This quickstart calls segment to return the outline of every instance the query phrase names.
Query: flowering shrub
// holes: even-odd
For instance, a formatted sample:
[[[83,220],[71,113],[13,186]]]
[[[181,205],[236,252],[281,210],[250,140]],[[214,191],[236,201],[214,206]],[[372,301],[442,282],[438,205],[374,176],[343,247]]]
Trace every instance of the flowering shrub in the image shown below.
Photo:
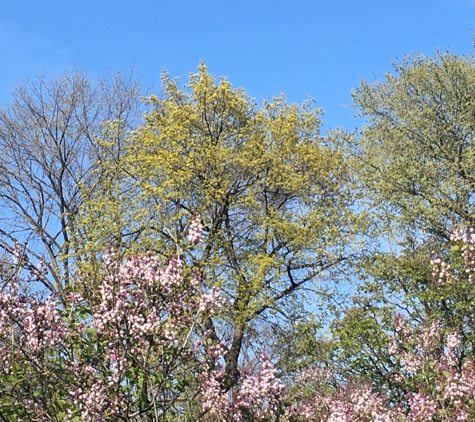
[[[201,295],[199,275],[187,280],[182,278],[180,259],[174,256],[165,270],[161,268],[156,257],[151,255],[130,257],[120,264],[110,250],[104,257],[105,271],[94,303],[87,303],[78,293],[69,293],[67,306],[60,306],[53,296],[42,302],[19,294],[18,280],[12,280],[7,291],[0,293],[0,353],[3,363],[0,373],[2,384],[0,411],[9,418],[23,418],[27,420],[76,420],[87,421],[128,419],[151,413],[159,416],[165,413],[174,414],[187,400],[186,386],[191,384],[194,371],[199,371],[199,365],[188,342],[194,326],[202,316],[219,308],[219,295]]]
[[[33,296],[21,293],[19,277],[12,278],[0,297],[0,413],[3,420],[66,421],[168,420],[184,418],[190,411],[199,388],[198,375],[209,368],[205,357],[193,347],[190,341],[202,319],[221,310],[225,303],[216,289],[206,293],[201,292],[200,274],[196,274],[188,279],[182,276],[181,263],[178,256],[173,257],[166,268],[162,268],[157,257],[151,254],[128,257],[120,263],[110,249],[103,255],[104,273],[97,291],[87,301],[76,291],[70,291],[62,302],[51,296],[42,301]],[[196,243],[200,238],[199,217],[195,217],[190,240]]]
[[[229,383],[225,370],[226,344],[206,337],[205,322],[209,317],[226,311],[228,303],[216,289],[203,289],[200,274],[184,278],[180,258],[175,255],[163,269],[158,258],[151,254],[132,256],[120,262],[110,249],[103,256],[104,272],[97,290],[87,300],[72,288],[66,295],[66,300],[58,301],[53,295],[42,300],[21,292],[18,274],[0,294],[0,419],[8,421],[165,421],[262,422],[266,421],[361,422],[471,421],[475,419],[475,366],[463,327],[452,328],[435,317],[428,323],[413,326],[399,314],[395,318],[394,335],[389,338],[387,353],[393,365],[388,391],[376,391],[371,384],[354,381],[338,384],[329,371],[318,368],[305,369],[291,382],[281,382],[268,356],[263,353],[256,370],[244,369],[235,383]],[[475,265],[475,238],[471,231],[454,231],[453,240],[459,247],[463,269],[449,266],[439,255],[433,254],[434,278],[438,286],[470,283]],[[195,243],[201,240],[201,222],[196,214],[190,226],[189,242]]]
[[[261,358],[261,368],[254,374],[247,370],[242,372],[238,385],[235,387],[231,398],[226,387],[224,370],[216,362],[216,367],[212,372],[202,374],[200,378],[202,390],[202,408],[212,416],[216,416],[218,420],[234,422],[249,421],[265,421],[278,420],[282,410],[281,400],[285,387],[276,376],[276,372],[267,355],[263,354]],[[217,354],[216,358],[221,357]]]
[[[408,410],[407,421],[429,421],[433,420],[442,421],[471,421],[475,415],[475,409],[473,401],[475,392],[475,367],[472,357],[463,358],[459,348],[460,341],[458,333],[450,333],[443,343],[439,322],[435,320],[424,328],[417,336],[407,328],[406,322],[398,315],[396,324],[397,338],[392,337],[387,351],[398,361],[393,374],[394,387],[406,392],[406,396],[402,398]]]
[[[392,392],[375,392],[371,385],[352,382],[338,386],[332,392],[325,388],[321,376],[305,376],[298,380],[285,413],[284,421],[341,422],[380,422],[473,421],[475,416],[475,365],[471,357],[465,358],[460,365],[460,351],[457,347],[459,341],[457,333],[450,334],[445,343],[441,342],[440,328],[437,321],[427,325],[416,335],[414,331],[408,328],[405,321],[398,315],[396,321],[396,336],[391,339],[387,351],[398,361],[393,376]],[[395,401],[388,399],[388,393],[394,394],[397,389],[399,399]]]
[[[325,422],[388,421],[410,422],[441,421],[475,421],[475,367],[472,344],[473,332],[471,323],[473,319],[472,284],[475,267],[475,236],[473,230],[469,228],[462,230],[454,226],[451,238],[451,249],[443,253],[433,253],[431,259],[434,283],[430,288],[434,290],[434,300],[440,301],[446,312],[439,314],[443,320],[433,316],[427,316],[427,322],[410,323],[400,315],[396,315],[394,323],[394,335],[389,338],[387,353],[393,366],[387,391],[377,391],[369,384],[361,384],[356,381],[341,385],[332,382],[330,389],[331,374],[312,369],[304,372],[294,385],[289,399],[290,405],[286,410],[286,420]],[[458,299],[463,297],[466,301],[463,308]]]

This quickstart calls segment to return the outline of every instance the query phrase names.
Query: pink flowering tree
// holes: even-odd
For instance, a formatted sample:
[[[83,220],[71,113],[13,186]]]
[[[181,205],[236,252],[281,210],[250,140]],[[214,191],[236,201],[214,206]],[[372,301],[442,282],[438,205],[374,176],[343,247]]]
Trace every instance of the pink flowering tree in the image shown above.
[[[366,372],[362,371],[353,378],[342,379],[340,374],[313,368],[303,370],[286,391],[286,399],[289,404],[285,411],[285,420],[300,421],[350,422],[363,421],[438,421],[442,422],[457,421],[473,421],[475,417],[475,371],[473,342],[474,336],[473,316],[474,312],[473,277],[475,270],[475,236],[470,228],[462,230],[456,227],[452,230],[451,243],[437,253],[431,253],[432,275],[427,279],[421,278],[425,284],[412,298],[413,308],[407,307],[405,317],[399,314],[394,318],[393,330],[385,331],[380,342],[387,344],[381,355],[374,356],[377,370],[386,371],[383,375],[387,381],[383,384],[369,380]],[[413,312],[420,305],[418,313]]]
[[[86,300],[74,287],[67,292],[66,299],[60,301],[54,295],[41,299],[21,290],[20,271],[11,277],[0,296],[0,420],[49,421],[181,420],[193,413],[197,415],[207,410],[196,405],[201,389],[199,379],[201,374],[210,371],[209,344],[204,347],[195,344],[203,319],[220,312],[226,303],[217,290],[203,291],[200,281],[200,274],[184,278],[180,256],[174,256],[165,268],[156,256],[150,254],[131,256],[119,262],[111,249],[103,255],[104,270],[97,291]],[[195,217],[190,228],[189,240],[194,243],[200,240],[199,218]]]
[[[276,375],[276,371],[267,355],[262,354],[259,368],[253,372],[246,368],[241,372],[241,376],[237,383],[231,390],[226,387],[226,375],[224,367],[219,361],[227,350],[220,349],[214,356],[215,364],[213,370],[200,375],[201,391],[201,404],[202,408],[211,420],[236,422],[253,421],[271,421],[278,420],[283,416],[284,410],[283,401],[284,385]]]
[[[422,328],[415,327],[411,328],[401,316],[397,316],[395,323],[396,330],[388,345],[388,354],[395,362],[392,376],[393,380],[392,391],[382,391],[368,382],[349,381],[339,385],[333,383],[333,373],[314,368],[302,371],[300,376],[286,393],[287,406],[281,421],[341,422],[422,422],[431,421],[446,422],[459,421],[464,422],[473,421],[475,417],[475,366],[472,356],[462,356],[459,333],[451,333],[447,336],[442,335],[439,323],[436,319],[430,324],[424,324]]]
[[[180,256],[174,256],[164,267],[157,255],[145,254],[118,259],[110,249],[102,255],[103,266],[99,287],[85,297],[72,285],[63,299],[25,292],[22,284],[20,266],[5,270],[6,282],[0,296],[0,421],[122,421],[297,422],[374,422],[471,421],[475,419],[475,366],[473,355],[471,325],[459,322],[465,320],[446,318],[450,309],[438,319],[430,315],[420,323],[397,314],[393,332],[388,334],[385,361],[391,363],[386,387],[366,381],[365,374],[345,381],[323,367],[311,366],[281,379],[266,353],[255,359],[253,367],[240,368],[240,376],[230,385],[225,366],[230,345],[209,335],[207,324],[210,317],[218,317],[230,311],[229,302],[217,289],[206,289],[201,283],[200,273],[186,276]],[[450,264],[441,253],[432,253],[433,274],[435,294],[457,294],[470,287],[475,269],[475,237],[470,230],[454,229]],[[189,247],[201,241],[201,223],[198,215],[194,215],[189,227]],[[456,302],[447,301],[447,307],[458,306]]]
[[[389,340],[388,353],[395,359],[396,364],[392,374],[393,388],[399,390],[400,400],[408,410],[407,420],[412,421],[434,420],[441,421],[472,421],[475,416],[475,366],[472,356],[464,355],[459,333],[452,332],[445,336],[442,332],[439,321],[435,319],[431,324],[426,324],[422,330],[415,331],[410,329],[406,321],[399,314],[396,318],[396,335]]]

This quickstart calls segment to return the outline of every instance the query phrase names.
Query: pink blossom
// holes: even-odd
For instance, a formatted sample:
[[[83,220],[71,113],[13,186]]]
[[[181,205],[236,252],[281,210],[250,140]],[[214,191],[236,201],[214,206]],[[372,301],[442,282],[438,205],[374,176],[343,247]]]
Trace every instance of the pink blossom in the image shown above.
[[[447,346],[452,349],[458,347],[460,343],[460,338],[458,334],[459,333],[450,333],[447,338]]]
[[[192,243],[196,244],[203,240],[203,233],[202,235],[203,228],[199,214],[195,213],[193,213],[193,217],[190,224],[188,231],[188,240]]]

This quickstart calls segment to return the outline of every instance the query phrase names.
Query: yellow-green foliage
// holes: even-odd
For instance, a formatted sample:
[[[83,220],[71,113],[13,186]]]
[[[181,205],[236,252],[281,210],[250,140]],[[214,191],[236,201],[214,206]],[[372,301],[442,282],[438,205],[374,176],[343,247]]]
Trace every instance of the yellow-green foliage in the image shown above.
[[[320,112],[308,102],[301,106],[287,104],[284,96],[274,98],[261,107],[240,88],[236,89],[224,78],[215,80],[202,63],[183,91],[167,74],[162,75],[163,91],[160,97],[153,96],[148,100],[152,109],[145,117],[144,123],[132,136],[119,158],[102,164],[109,167],[110,179],[99,189],[85,189],[83,194],[88,197],[80,223],[84,248],[94,255],[108,244],[123,251],[153,251],[168,254],[179,252],[186,241],[187,227],[194,211],[200,214],[204,225],[204,242],[182,256],[195,267],[203,271],[204,283],[209,286],[220,285],[235,301],[234,309],[243,321],[248,321],[294,291],[298,285],[311,280],[326,266],[332,266],[341,259],[346,238],[350,232],[351,219],[345,187],[347,172],[341,152],[327,143],[320,135]]]
[[[474,225],[473,209],[475,189],[475,150],[473,139],[475,132],[475,66],[473,57],[456,56],[450,53],[437,53],[436,57],[432,58],[417,54],[408,57],[395,65],[395,74],[385,74],[385,79],[371,84],[365,82],[353,93],[354,103],[361,117],[367,117],[367,123],[356,146],[356,151],[361,160],[361,175],[369,190],[366,194],[367,198],[372,198],[374,206],[383,208],[388,224],[403,230],[411,227],[440,236],[447,236],[451,218]]]

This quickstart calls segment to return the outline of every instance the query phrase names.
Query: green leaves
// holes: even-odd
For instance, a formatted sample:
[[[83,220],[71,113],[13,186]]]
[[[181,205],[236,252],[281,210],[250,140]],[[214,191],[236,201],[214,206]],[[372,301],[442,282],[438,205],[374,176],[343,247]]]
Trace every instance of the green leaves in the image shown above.
[[[466,332],[468,346],[472,343],[473,330],[469,315],[473,313],[473,295],[467,283],[459,244],[448,243],[454,222],[460,226],[473,225],[475,212],[475,147],[473,141],[475,134],[474,112],[475,108],[475,63],[473,57],[437,52],[434,57],[413,54],[394,64],[394,70],[372,83],[364,81],[352,93],[354,106],[358,116],[364,118],[365,122],[359,135],[336,134],[351,156],[351,168],[355,171],[354,188],[370,223],[374,244],[373,257],[359,264],[361,285],[344,318],[335,318],[332,327],[336,350],[336,362],[346,374],[365,373],[382,386],[388,385],[391,365],[385,362],[386,352],[378,339],[386,338],[392,327],[391,317],[396,311],[406,315],[411,321],[438,318],[443,326]],[[452,267],[457,283],[440,283],[433,276],[429,260],[434,251],[443,252],[443,257]]]
[[[146,115],[144,123],[129,140],[118,160],[103,163],[110,169],[109,189],[84,192],[88,199],[83,209],[81,230],[89,237],[82,247],[93,254],[95,246],[109,243],[122,252],[158,250],[169,256],[178,252],[195,269],[203,273],[203,284],[208,289],[219,285],[233,301],[234,307],[226,322],[236,330],[234,365],[236,365],[247,324],[270,310],[279,311],[293,306],[287,299],[305,285],[317,280],[324,271],[338,266],[349,252],[348,242],[357,232],[355,216],[351,210],[352,194],[347,188],[348,170],[342,153],[338,148],[323,140],[320,134],[320,111],[307,102],[303,105],[287,104],[284,96],[276,97],[260,106],[240,88],[235,88],[224,78],[218,79],[209,74],[204,64],[200,64],[197,73],[191,75],[189,83],[183,90],[166,74],[162,75],[163,92],[160,98],[153,96],[148,100],[153,109]],[[194,212],[199,213],[204,225],[204,242],[192,250],[186,247],[187,231]]]
[[[372,207],[378,211],[378,217],[385,220],[395,236],[402,237],[412,231],[416,237],[422,232],[447,239],[452,219],[464,223],[472,224],[475,189],[475,180],[472,170],[475,164],[475,148],[471,140],[475,134],[475,121],[472,116],[475,105],[475,65],[472,57],[437,52],[435,59],[415,53],[394,65],[395,74],[385,74],[385,80],[371,84],[364,82],[353,93],[354,105],[359,116],[368,119],[360,138],[353,143],[355,153],[360,159],[361,179]]]

